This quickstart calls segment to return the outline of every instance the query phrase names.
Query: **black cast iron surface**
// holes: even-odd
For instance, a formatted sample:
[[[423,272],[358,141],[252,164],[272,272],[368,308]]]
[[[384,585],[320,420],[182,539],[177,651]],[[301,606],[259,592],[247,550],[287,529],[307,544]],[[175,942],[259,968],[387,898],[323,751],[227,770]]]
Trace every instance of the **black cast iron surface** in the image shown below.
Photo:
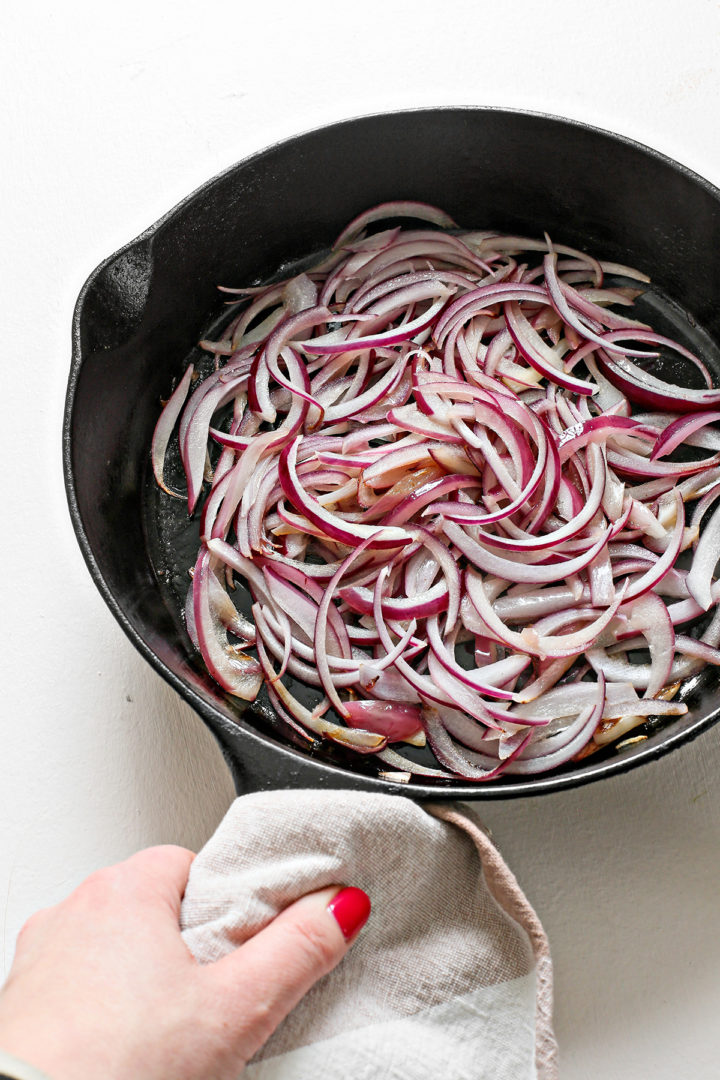
[[[129,245],[103,262],[85,283],[76,305],[63,438],[65,480],[72,521],[91,575],[115,617],[143,656],[194,707],[216,737],[240,791],[293,786],[355,788],[427,798],[498,798],[556,791],[609,776],[654,759],[705,731],[720,715],[720,687],[712,672],[688,692],[689,714],[649,733],[645,742],[541,776],[477,784],[458,782],[396,784],[377,778],[375,761],[324,744],[309,752],[293,745],[262,698],[251,707],[225,694],[207,675],[184,630],[180,611],[198,528],[160,498],[149,477],[149,447],[160,407],[198,341],[224,312],[217,284],[247,285],[272,277],[287,266],[328,247],[347,221],[374,203],[401,198],[432,202],[449,212],[462,228],[492,229],[537,236],[548,230],[554,241],[584,248],[596,256],[642,268],[653,277],[652,320],[700,351],[718,374],[720,368],[720,191],[672,160],[629,140],[576,122],[530,113],[493,109],[431,109],[364,117],[303,134],[249,158],[204,185]]]

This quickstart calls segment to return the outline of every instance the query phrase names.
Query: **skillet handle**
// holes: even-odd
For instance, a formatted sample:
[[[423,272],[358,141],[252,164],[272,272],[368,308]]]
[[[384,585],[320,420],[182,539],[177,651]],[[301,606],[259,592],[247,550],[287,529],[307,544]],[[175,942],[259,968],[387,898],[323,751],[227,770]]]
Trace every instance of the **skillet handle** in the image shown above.
[[[315,759],[307,759],[289,749],[279,746],[246,731],[240,739],[235,732],[230,739],[226,732],[216,732],[221,750],[232,775],[238,796],[261,791],[283,789],[299,789],[386,790],[381,781],[359,775],[351,774]]]

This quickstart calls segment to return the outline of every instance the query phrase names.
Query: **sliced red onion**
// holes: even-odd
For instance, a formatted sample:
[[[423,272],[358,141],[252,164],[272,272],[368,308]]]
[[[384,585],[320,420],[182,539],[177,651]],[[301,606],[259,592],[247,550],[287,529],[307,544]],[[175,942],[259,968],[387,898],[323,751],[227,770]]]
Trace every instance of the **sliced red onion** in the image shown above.
[[[676,491],[674,496],[675,520],[673,530],[668,539],[668,546],[662,555],[649,570],[630,583],[626,595],[626,602],[635,599],[656,586],[675,563],[681,549],[685,523],[684,505],[680,494]]]
[[[437,315],[443,309],[449,291],[445,290],[442,296],[423,313],[399,328],[380,332],[363,337],[335,339],[331,334],[325,336],[298,342],[298,346],[313,355],[327,355],[356,352],[384,345],[394,345],[409,340],[420,331],[430,326]]]
[[[610,530],[604,531],[589,548],[573,559],[559,559],[549,564],[522,563],[503,558],[495,554],[469,536],[463,527],[451,521],[444,521],[443,530],[448,538],[466,557],[471,565],[490,574],[496,574],[509,580],[522,581],[535,584],[544,584],[561,580],[586,568],[608,542],[610,535]]]
[[[720,507],[718,507],[707,524],[698,542],[692,566],[687,576],[687,587],[692,596],[704,611],[708,610],[713,601],[712,593],[713,577],[717,563],[720,558]]]
[[[569,729],[557,736],[548,737],[547,743],[535,757],[528,752],[523,756],[519,755],[507,764],[506,771],[516,775],[530,775],[547,771],[569,762],[581,750],[588,744],[601,720],[605,699],[605,679],[601,673],[598,678],[596,702],[581,713]],[[524,749],[531,745],[526,743]]]
[[[268,592],[275,602],[277,609],[288,615],[304,635],[308,643],[314,640],[318,608],[317,604],[283,577],[282,572],[266,565],[263,569],[267,584]],[[327,638],[324,644],[327,651],[339,656],[350,656],[350,648],[346,630],[342,620],[336,619],[335,624],[331,621],[328,626]],[[340,632],[336,629],[339,624]]]
[[[408,782],[415,775],[426,778],[445,780],[452,779],[453,774],[443,769],[432,768],[404,757],[391,748],[387,748],[377,753],[378,760],[389,764],[394,771],[380,771],[378,776],[396,782]]]
[[[304,272],[291,279],[283,288],[282,297],[286,310],[291,314],[296,314],[302,311],[316,306],[318,293],[317,285]]]
[[[570,612],[566,621],[576,619],[593,620],[580,630],[560,635],[546,634],[530,626],[519,632],[510,630],[498,617],[489,601],[480,576],[472,571],[467,571],[467,594],[485,626],[502,643],[520,651],[544,659],[549,657],[555,659],[573,655],[578,655],[595,642],[604,629],[609,625],[622,603],[627,591],[627,585],[616,595],[611,605],[594,617],[594,611],[585,612],[581,609]]]
[[[628,631],[640,631],[646,639],[651,658],[651,673],[645,696],[649,698],[655,697],[669,681],[675,652],[675,637],[674,628],[666,606],[658,595],[646,593],[628,605]]]
[[[658,438],[651,455],[653,460],[671,453],[697,431],[711,424],[720,422],[720,412],[716,411],[698,412],[686,417],[681,417],[669,424]]]
[[[467,781],[489,781],[502,774],[506,767],[506,762],[493,761],[492,757],[471,751],[455,743],[449,734],[440,713],[433,707],[427,705],[423,711],[425,728],[429,744],[439,762],[449,768],[455,776]],[[530,732],[524,737],[529,740]]]
[[[720,404],[720,390],[695,390],[667,383],[644,371],[625,357],[617,359],[604,350],[599,350],[597,357],[598,364],[605,377],[621,390],[634,403],[663,411],[677,412],[679,406],[686,412],[713,410]]]
[[[193,402],[194,394],[188,405],[193,410],[184,435],[181,424],[180,439],[180,449],[188,485],[188,511],[192,514],[200,495],[204,477],[207,454],[207,445],[210,423],[214,413],[232,399],[240,389],[244,389],[247,381],[247,375],[240,375],[226,383],[219,381],[198,401]]]
[[[190,387],[194,371],[194,365],[190,364],[165,405],[155,428],[152,441],[151,454],[153,471],[157,483],[167,494],[177,497],[183,497],[169,488],[164,483],[163,473],[166,450],[174,427],[183,409]]]
[[[498,688],[518,675],[529,665],[530,657],[521,653],[511,656],[479,669],[469,670],[462,668],[455,659],[454,649],[451,651],[439,631],[437,616],[433,616],[427,621],[428,640],[431,648],[440,665],[453,676],[456,681],[484,695],[504,700],[512,700],[513,696],[512,692]]]
[[[491,534],[479,528],[475,534],[478,541],[495,547],[524,552],[536,551],[557,547],[565,541],[579,534],[590,524],[600,507],[606,482],[605,460],[599,447],[593,445],[588,448],[588,461],[592,477],[592,486],[582,507],[567,523],[549,533],[534,537],[519,530],[519,538],[513,535]]]
[[[386,736],[390,742],[413,740],[422,731],[421,712],[418,706],[385,701],[369,700],[351,700],[346,703],[346,720],[349,726],[363,728]]]
[[[505,305],[508,328],[512,338],[521,354],[533,368],[546,378],[572,392],[591,395],[597,391],[593,384],[566,374],[560,356],[546,344],[523,313],[517,301],[511,301]]]
[[[193,581],[193,619],[200,649],[215,681],[231,694],[246,700],[254,701],[262,682],[259,665],[255,659],[228,644],[225,630],[210,599],[211,555],[206,549],[202,549],[196,563]]]
[[[693,657],[701,660],[706,664],[710,664],[716,666],[720,665],[720,649],[709,645],[703,642],[685,635],[676,635],[675,640],[675,647],[678,652],[685,656]]]
[[[543,261],[545,280],[551,304],[566,324],[576,330],[580,337],[600,345],[605,345],[605,339],[599,335],[593,327],[585,324],[573,310],[572,301],[568,300],[568,291],[573,298],[574,291],[564,290],[557,274],[557,254],[552,251],[546,254]],[[640,356],[656,355],[645,352],[621,347],[614,344],[614,348],[618,351],[629,355]],[[632,336],[631,332],[625,336]]]
[[[272,686],[275,693],[292,717],[305,727],[324,737],[329,738],[362,753],[376,752],[387,745],[387,737],[367,730],[347,728],[324,719],[314,711],[309,710],[294,698],[277,676],[271,664],[261,640],[259,638],[257,646],[259,660],[268,685]]]
[[[444,582],[439,582],[423,593],[416,596],[397,598],[383,598],[382,609],[384,618],[400,620],[426,618],[447,610],[449,602],[448,585]],[[345,601],[352,611],[369,615],[373,613],[373,590],[361,587],[344,587],[339,590],[339,597]]]
[[[384,548],[395,548],[409,542],[409,535],[401,528],[361,525],[353,525],[326,511],[315,499],[308,495],[299,480],[296,469],[297,454],[300,437],[298,438],[281,452],[279,463],[279,476],[283,490],[295,507],[320,529],[324,531],[331,539],[351,545],[368,539],[371,547]]]
[[[233,290],[237,306],[217,341],[202,341],[217,365],[190,394],[193,369],[188,367],[157,423],[150,456],[157,482],[167,493],[163,464],[175,422],[191,514],[208,484],[199,519],[202,540],[187,608],[187,627],[213,678],[231,693],[252,699],[265,681],[269,700],[295,737],[331,739],[382,761],[381,775],[408,784],[413,778],[488,781],[504,773],[531,775],[566,764],[592,740],[602,746],[651,716],[680,715],[685,705],[653,698],[720,658],[720,584],[714,577],[720,543],[720,397],[701,358],[625,314],[638,290],[603,286],[603,273],[645,276],[567,248],[488,233],[447,234],[450,221],[440,209],[400,201],[365,211],[342,233],[335,251],[308,270],[269,287]],[[674,386],[644,372],[630,357],[650,356],[636,345],[671,349],[700,372],[709,388],[699,391]],[[441,767],[421,766],[387,748],[389,739],[423,743],[425,736]],[[240,615],[227,591],[236,573],[252,593],[254,625]],[[283,683],[286,674],[308,684],[318,704],[303,707]],[[414,216],[434,227],[371,229],[384,218]],[[713,620],[698,642],[692,635],[692,621],[714,606]],[[636,648],[649,649],[649,664],[630,662]],[[677,568],[680,552],[689,551],[690,571]],[[643,416],[632,404],[660,410]],[[698,462],[694,447],[711,451]]]
[[[410,217],[429,222],[443,229],[454,228],[456,224],[449,215],[439,208],[420,202],[415,202],[408,200],[388,201],[360,214],[349,223],[337,238],[334,245],[336,249],[347,244],[368,226],[382,220],[403,217]]]

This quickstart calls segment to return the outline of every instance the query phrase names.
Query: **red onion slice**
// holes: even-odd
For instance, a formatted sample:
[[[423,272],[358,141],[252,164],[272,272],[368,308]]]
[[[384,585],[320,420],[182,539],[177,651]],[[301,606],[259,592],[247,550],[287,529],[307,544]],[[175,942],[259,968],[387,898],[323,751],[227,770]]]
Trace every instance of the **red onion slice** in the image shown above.
[[[442,210],[429,204],[407,200],[397,200],[383,203],[360,214],[350,222],[337,238],[333,246],[337,249],[348,243],[368,226],[382,220],[403,217],[410,217],[429,222],[443,229],[455,228],[455,223],[451,217]]]
[[[604,350],[600,350],[597,355],[597,363],[606,378],[622,391],[628,399],[640,405],[665,411],[677,412],[679,406],[687,412],[711,410],[720,405],[720,390],[695,390],[664,382],[633,364],[626,358],[616,358],[611,356]]]
[[[582,338],[600,345],[605,345],[605,340],[592,327],[585,324],[574,311],[563,289],[557,274],[557,254],[552,251],[544,256],[543,268],[550,301],[557,312],[567,325],[573,328]],[[629,355],[640,356],[656,355],[645,352],[621,347],[614,344],[614,348],[618,351]]]
[[[228,645],[225,631],[210,600],[211,554],[206,550],[201,550],[195,568],[193,583],[193,614],[199,645],[213,678],[232,695],[251,701],[255,699],[262,681],[258,662],[248,655]]]
[[[409,739],[415,740],[418,734],[422,732],[421,711],[417,706],[385,701],[369,700],[357,700],[346,703],[347,714],[346,719],[349,726],[363,728],[384,735],[391,742],[405,741]]]
[[[169,495],[182,498],[180,494],[173,491],[165,485],[163,475],[165,455],[172,432],[185,404],[194,372],[194,366],[190,364],[165,405],[154,431],[151,450],[152,465],[155,478],[159,487]]]
[[[369,546],[380,548],[396,548],[409,542],[409,537],[405,530],[397,528],[348,523],[327,511],[311,496],[305,490],[299,480],[296,469],[297,453],[301,436],[282,451],[279,462],[279,477],[283,490],[294,506],[331,539],[351,545],[366,540],[370,542]]]
[[[443,521],[443,530],[448,538],[466,557],[469,563],[475,568],[512,580],[536,584],[545,584],[564,579],[586,568],[608,542],[611,534],[610,530],[604,531],[588,549],[573,559],[560,559],[549,564],[520,563],[498,556],[468,535],[463,527],[451,521]]]
[[[529,752],[523,756],[519,755],[506,766],[506,772],[517,775],[530,775],[554,769],[568,762],[588,744],[601,720],[605,699],[605,679],[601,672],[598,678],[596,702],[580,714],[570,729],[556,739],[564,744],[558,747],[552,736],[548,738],[544,751],[532,757]],[[523,750],[531,744],[526,743]]]
[[[549,380],[570,391],[581,394],[591,395],[596,392],[596,388],[592,383],[575,378],[564,371],[562,360],[554,350],[547,346],[539,334],[533,329],[532,325],[522,312],[519,305],[515,300],[505,304],[507,324],[512,339],[523,356],[532,367]]]
[[[446,293],[419,316],[399,328],[380,332],[363,337],[351,338],[347,337],[340,340],[332,340],[332,335],[301,341],[296,344],[312,355],[328,355],[357,352],[367,349],[385,345],[395,345],[413,338],[418,332],[430,326],[445,304]]]
[[[669,424],[658,438],[651,455],[652,460],[665,456],[671,453],[697,431],[711,424],[720,422],[720,412],[716,411],[698,412],[686,417],[681,417]]]
[[[692,566],[688,574],[687,585],[689,591],[703,611],[707,611],[713,602],[712,588],[714,571],[720,556],[720,507],[718,507],[707,524],[698,542]]]

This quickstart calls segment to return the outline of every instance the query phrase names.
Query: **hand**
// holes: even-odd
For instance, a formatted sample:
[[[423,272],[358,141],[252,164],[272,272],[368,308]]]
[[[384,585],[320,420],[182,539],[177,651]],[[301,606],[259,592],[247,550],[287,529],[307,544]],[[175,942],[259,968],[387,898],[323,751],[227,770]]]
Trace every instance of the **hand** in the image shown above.
[[[335,887],[302,897],[239,948],[214,964],[199,965],[184,944],[179,927],[180,905],[194,854],[180,847],[166,846],[144,850],[122,863],[94,873],[60,904],[36,913],[21,930],[10,975],[0,994],[0,1047],[48,1073],[52,1080],[168,1080],[235,1080],[247,1062],[311,986],[339,963],[369,914],[369,900],[360,890]]]

